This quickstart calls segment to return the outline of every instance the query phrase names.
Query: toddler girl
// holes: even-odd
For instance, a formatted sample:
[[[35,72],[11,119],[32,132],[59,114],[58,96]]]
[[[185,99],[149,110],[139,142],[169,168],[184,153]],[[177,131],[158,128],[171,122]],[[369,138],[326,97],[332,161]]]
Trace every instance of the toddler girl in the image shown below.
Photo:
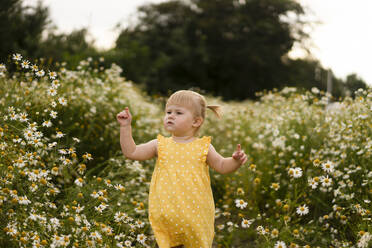
[[[159,134],[156,139],[140,145],[136,145],[131,135],[131,122],[132,118],[128,107],[117,115],[117,120],[120,125],[120,142],[122,151],[125,157],[135,160],[146,160],[158,156],[152,176],[149,194],[149,221],[154,232],[157,243],[160,248],[180,247],[193,248],[211,248],[214,236],[214,229],[215,207],[211,186],[208,166],[222,174],[230,173],[236,170],[247,161],[247,157],[238,144],[235,152],[228,158],[222,157],[214,148],[211,143],[211,137],[207,136],[198,139],[198,131],[204,121],[206,108],[210,109],[220,118],[220,106],[207,106],[203,96],[193,91],[187,90],[180,90],[171,95],[166,104],[164,120],[164,127],[172,136],[166,137]]]

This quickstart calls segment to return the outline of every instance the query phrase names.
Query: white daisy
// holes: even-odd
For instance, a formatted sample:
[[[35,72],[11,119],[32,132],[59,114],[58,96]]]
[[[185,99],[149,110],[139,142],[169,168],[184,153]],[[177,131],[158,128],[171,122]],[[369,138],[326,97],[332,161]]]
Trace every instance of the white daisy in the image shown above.
[[[56,89],[60,86],[59,81],[60,80],[55,79],[57,80],[53,80],[52,83],[52,88],[55,88]]]
[[[28,69],[30,66],[30,62],[26,60],[23,60],[21,64],[22,68]]]
[[[55,218],[51,218],[50,221],[51,225],[52,223],[53,228],[55,228],[55,229],[59,227],[60,227],[60,223],[59,219]]]
[[[144,244],[147,237],[143,234],[138,234],[137,237],[137,241],[141,243],[142,244]]]
[[[95,211],[96,210],[101,213],[104,212],[102,211],[106,209],[108,205],[104,203],[102,203],[97,207],[95,207]]]
[[[28,120],[27,116],[29,115],[26,113],[21,113],[19,116],[19,120],[22,122],[26,122]]]
[[[288,171],[288,173],[291,177],[296,178],[300,178],[302,175],[302,169],[298,167],[294,168],[290,168]]]
[[[328,187],[332,185],[332,178],[329,178],[328,175],[326,177],[322,176],[321,175],[320,180],[321,182],[323,187]]]
[[[258,226],[256,229],[257,233],[260,235],[265,235],[266,233],[266,231],[264,227],[262,226]]]
[[[93,159],[91,155],[92,154],[86,153],[83,155],[83,159],[84,158],[88,160],[92,160]]]
[[[40,70],[35,73],[37,75],[35,76],[41,77],[45,75],[45,74],[44,70]]]
[[[38,185],[34,183],[33,182],[30,186],[30,191],[33,192],[34,192],[38,189]]]
[[[243,218],[242,222],[241,223],[242,227],[245,228],[249,228],[250,226],[254,221],[253,219],[249,220]]]
[[[127,218],[127,214],[125,213],[123,213],[119,211],[120,212],[115,213],[114,218],[115,222],[120,222]]]
[[[248,203],[241,199],[237,199],[235,200],[236,206],[237,207],[242,209],[246,208],[247,204]]]
[[[20,61],[22,59],[22,55],[18,53],[14,54],[13,55],[13,60]]]
[[[55,96],[57,94],[57,90],[54,88],[49,88],[47,91],[48,95],[53,96]]]
[[[145,223],[143,221],[139,220],[138,219],[135,223],[139,228],[143,228],[145,225]]]
[[[75,184],[81,187],[83,186],[83,184],[84,180],[81,178],[77,178],[74,182]]]
[[[303,173],[302,174],[302,169],[300,167],[296,167],[294,170],[294,178],[300,178],[301,177]]]
[[[304,205],[297,207],[296,212],[298,214],[302,216],[303,215],[305,215],[309,213],[309,210],[307,206],[306,205],[305,203]]]
[[[64,137],[62,136],[66,135],[59,131],[56,133],[56,137],[59,138]]]
[[[55,111],[51,111],[50,114],[50,115],[54,120],[57,116],[57,112]]]
[[[10,120],[17,120],[19,117],[19,115],[14,112],[13,112],[11,113],[10,114]]]
[[[57,151],[61,154],[68,154],[68,152],[64,149],[60,149]]]
[[[67,104],[67,102],[65,98],[62,97],[58,99],[59,103],[64,106],[68,105]]]
[[[318,185],[318,182],[313,178],[309,178],[308,182],[309,186],[311,186],[312,189],[316,189]]]
[[[24,133],[24,136],[26,140],[32,140],[33,138],[33,132],[31,130],[27,129]]]
[[[53,143],[49,143],[48,146],[50,148],[52,148],[56,146],[57,144],[57,142],[51,142]]]
[[[47,120],[43,122],[42,125],[43,126],[47,127],[51,127],[52,126],[52,122],[49,120]]]
[[[113,187],[117,190],[123,191],[126,189],[120,184],[118,184]]]
[[[274,247],[275,248],[286,248],[287,247],[285,243],[282,241],[277,241]]]
[[[220,224],[218,226],[217,224],[217,228],[220,230],[223,230],[225,226],[224,224]]]
[[[6,66],[4,64],[0,63],[0,71],[6,71]]]
[[[327,173],[332,173],[334,170],[334,164],[330,161],[328,161],[322,164],[322,169]]]
[[[320,90],[318,88],[314,87],[312,87],[311,90],[311,92],[315,94],[319,94],[320,92]]]
[[[51,80],[52,78],[53,80],[57,77],[57,73],[55,72],[50,72],[48,73]]]
[[[31,201],[26,197],[28,196],[21,196],[20,198],[19,196],[18,203],[22,205],[27,205],[31,203]]]
[[[101,195],[95,191],[91,194],[90,194],[93,198],[97,198]]]
[[[102,239],[102,238],[101,234],[97,231],[93,232],[90,234],[90,237],[94,240],[98,240]]]
[[[278,183],[272,183],[270,187],[271,188],[275,190],[276,191],[280,188],[280,184]]]
[[[124,243],[125,246],[130,247],[131,247],[132,242],[130,240],[126,240]]]

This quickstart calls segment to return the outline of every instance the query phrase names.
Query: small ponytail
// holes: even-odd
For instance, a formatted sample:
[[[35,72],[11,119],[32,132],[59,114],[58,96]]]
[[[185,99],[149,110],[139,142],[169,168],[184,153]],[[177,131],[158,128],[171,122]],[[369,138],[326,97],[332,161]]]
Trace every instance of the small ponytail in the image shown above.
[[[221,106],[217,105],[207,105],[206,107],[210,109],[216,114],[218,118],[221,118],[222,116],[222,111]]]

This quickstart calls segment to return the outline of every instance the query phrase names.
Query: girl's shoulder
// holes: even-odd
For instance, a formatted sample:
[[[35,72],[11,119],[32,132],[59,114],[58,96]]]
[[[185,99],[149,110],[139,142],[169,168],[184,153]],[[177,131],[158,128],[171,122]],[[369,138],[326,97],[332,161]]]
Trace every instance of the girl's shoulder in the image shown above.
[[[199,139],[206,142],[209,142],[210,143],[212,139],[212,136],[203,136]]]

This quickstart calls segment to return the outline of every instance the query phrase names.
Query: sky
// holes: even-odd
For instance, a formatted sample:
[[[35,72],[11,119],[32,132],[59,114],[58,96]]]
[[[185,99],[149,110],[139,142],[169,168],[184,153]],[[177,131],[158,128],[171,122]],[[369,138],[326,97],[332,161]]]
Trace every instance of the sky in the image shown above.
[[[344,79],[348,74],[355,73],[367,83],[372,86],[372,70],[371,66],[372,54],[372,30],[369,26],[372,22],[372,0],[296,0],[306,8],[308,14],[305,19],[320,23],[308,30],[310,32],[311,42],[309,47],[312,56],[318,59],[325,68],[331,69],[336,77]],[[119,22],[122,27],[128,26],[135,21],[137,7],[146,3],[157,3],[167,1],[165,0],[54,0],[41,0],[44,6],[48,6],[50,10],[50,16],[52,21],[60,32],[68,33],[75,29],[79,29],[84,27],[88,28],[91,36],[90,38],[95,40],[95,44],[97,48],[106,49],[112,47],[119,33],[120,29],[116,27]],[[296,47],[290,52],[290,56],[294,58],[304,56],[304,52],[300,48]],[[38,0],[24,0],[24,4],[29,5],[35,5]]]

